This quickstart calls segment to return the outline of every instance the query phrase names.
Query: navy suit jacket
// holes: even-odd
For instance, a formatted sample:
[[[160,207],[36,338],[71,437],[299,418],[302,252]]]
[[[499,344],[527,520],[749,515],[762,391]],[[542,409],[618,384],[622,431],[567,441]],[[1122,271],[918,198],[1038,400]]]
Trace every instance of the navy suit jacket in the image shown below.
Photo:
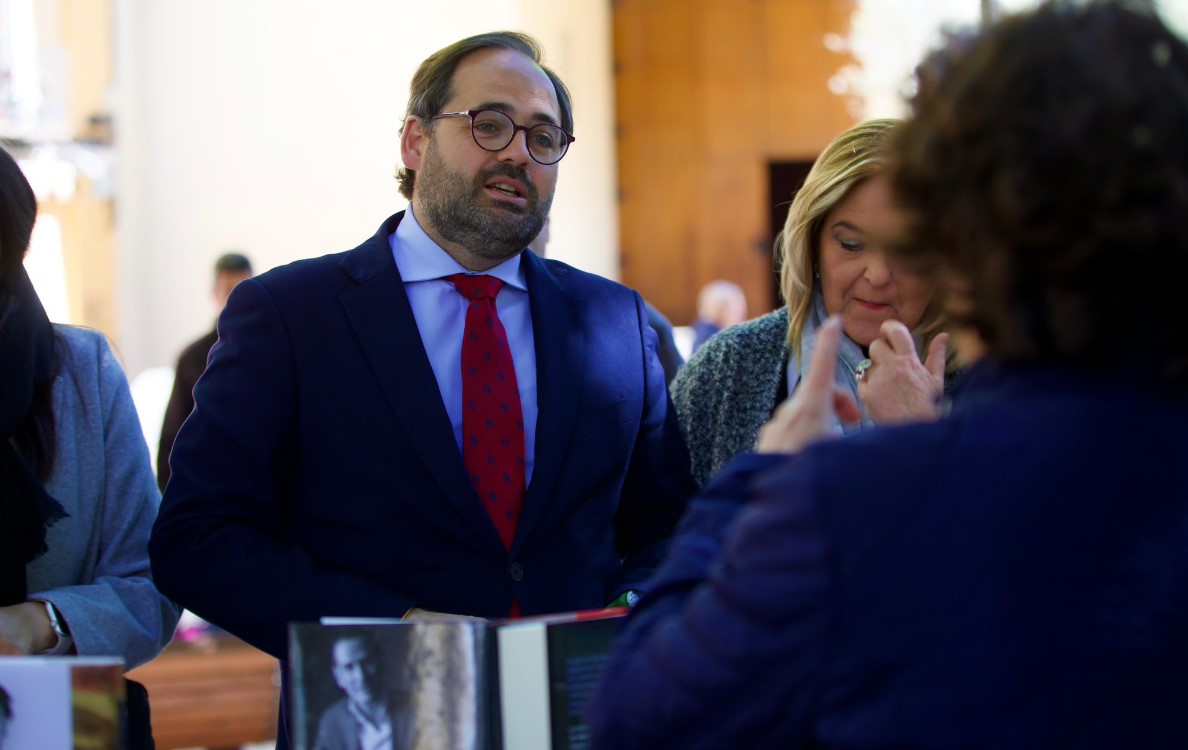
[[[687,455],[669,405],[663,376],[640,296],[624,286],[525,251],[523,258],[535,338],[539,410],[534,473],[511,550],[505,548],[470,483],[388,243],[402,214],[390,217],[373,237],[349,252],[296,262],[238,284],[218,322],[219,339],[195,391],[196,407],[175,441],[170,480],[149,545],[155,581],[163,592],[192,611],[282,660],[286,656],[287,623],[329,616],[401,616],[412,607],[485,617],[506,616],[515,597],[526,615],[604,606],[622,591],[641,586],[665,554],[666,542],[692,491]]]
[[[594,747],[615,750],[817,748],[1188,748],[1188,431],[1188,401],[1128,377],[980,366],[968,372],[951,415],[938,423],[878,430],[810,447],[795,457],[747,454],[737,459],[693,502],[673,541],[670,558],[629,618],[593,710]]]

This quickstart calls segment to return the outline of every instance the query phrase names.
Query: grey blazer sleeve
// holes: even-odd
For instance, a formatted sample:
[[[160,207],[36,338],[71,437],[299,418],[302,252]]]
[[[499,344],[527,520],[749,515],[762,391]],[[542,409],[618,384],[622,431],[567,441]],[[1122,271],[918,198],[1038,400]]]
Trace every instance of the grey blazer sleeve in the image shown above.
[[[160,500],[146,444],[125,375],[102,334],[93,331],[60,327],[58,331],[62,370],[55,388],[57,448],[54,471],[46,487],[71,515],[49,530],[49,552],[29,566],[30,597],[51,601],[64,617],[80,655],[123,656],[129,669],[154,658],[171,638],[181,610],[157,591],[152,580],[146,545]]]
[[[753,448],[761,428],[772,415],[787,355],[786,343],[787,313],[782,309],[775,312],[722,331],[696,352],[678,374],[671,387],[671,394],[679,424],[688,446],[694,479],[701,488],[735,456]]]

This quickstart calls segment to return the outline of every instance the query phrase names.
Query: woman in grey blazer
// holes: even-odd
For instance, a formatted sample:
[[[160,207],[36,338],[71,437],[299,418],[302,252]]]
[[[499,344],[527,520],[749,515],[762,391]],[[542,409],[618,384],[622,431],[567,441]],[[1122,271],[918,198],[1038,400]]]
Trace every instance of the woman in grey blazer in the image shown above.
[[[822,152],[793,201],[776,247],[785,307],[720,332],[694,354],[672,383],[671,396],[689,449],[694,478],[702,486],[733,457],[754,447],[759,431],[779,403],[792,394],[812,358],[819,326],[831,315],[841,315],[844,330],[835,376],[836,386],[851,394],[861,409],[861,421],[852,425],[834,424],[835,431],[846,434],[878,423],[885,424],[932,419],[938,415],[945,382],[947,334],[942,333],[943,315],[934,303],[932,278],[912,272],[887,259],[886,249],[902,228],[903,217],[896,211],[883,175],[885,143],[900,121],[881,119],[864,122],[843,133]]]
[[[22,265],[36,214],[36,198],[12,156],[0,149],[0,364],[0,586],[0,654],[68,654],[118,656],[131,668],[152,659],[170,641],[180,610],[157,591],[151,579],[146,541],[160,501],[146,446],[124,374],[101,333],[50,323]]]

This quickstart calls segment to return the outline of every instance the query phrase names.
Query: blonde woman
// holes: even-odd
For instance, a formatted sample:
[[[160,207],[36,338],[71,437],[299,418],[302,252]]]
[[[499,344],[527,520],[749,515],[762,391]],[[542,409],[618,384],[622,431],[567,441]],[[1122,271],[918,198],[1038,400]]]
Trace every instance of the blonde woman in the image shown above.
[[[888,258],[887,249],[904,228],[904,218],[895,207],[883,172],[885,144],[899,120],[883,119],[864,122],[842,134],[821,153],[793,201],[776,248],[785,307],[722,332],[697,351],[672,384],[672,398],[689,447],[695,480],[702,486],[736,454],[753,448],[760,430],[778,404],[794,392],[812,357],[818,329],[830,314],[842,317],[844,333],[836,366],[836,385],[854,396],[862,412],[859,423],[834,425],[843,434],[879,423],[901,423],[938,417],[944,384],[947,335],[941,333],[942,315],[933,301],[933,279],[907,271]]]

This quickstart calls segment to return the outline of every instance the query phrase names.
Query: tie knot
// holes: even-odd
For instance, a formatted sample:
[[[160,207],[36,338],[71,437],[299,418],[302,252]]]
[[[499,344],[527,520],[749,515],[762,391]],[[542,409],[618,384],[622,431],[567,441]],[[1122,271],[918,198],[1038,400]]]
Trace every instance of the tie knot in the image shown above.
[[[459,294],[472,301],[485,298],[495,299],[504,284],[500,279],[487,275],[455,274],[444,278],[455,286]]]

